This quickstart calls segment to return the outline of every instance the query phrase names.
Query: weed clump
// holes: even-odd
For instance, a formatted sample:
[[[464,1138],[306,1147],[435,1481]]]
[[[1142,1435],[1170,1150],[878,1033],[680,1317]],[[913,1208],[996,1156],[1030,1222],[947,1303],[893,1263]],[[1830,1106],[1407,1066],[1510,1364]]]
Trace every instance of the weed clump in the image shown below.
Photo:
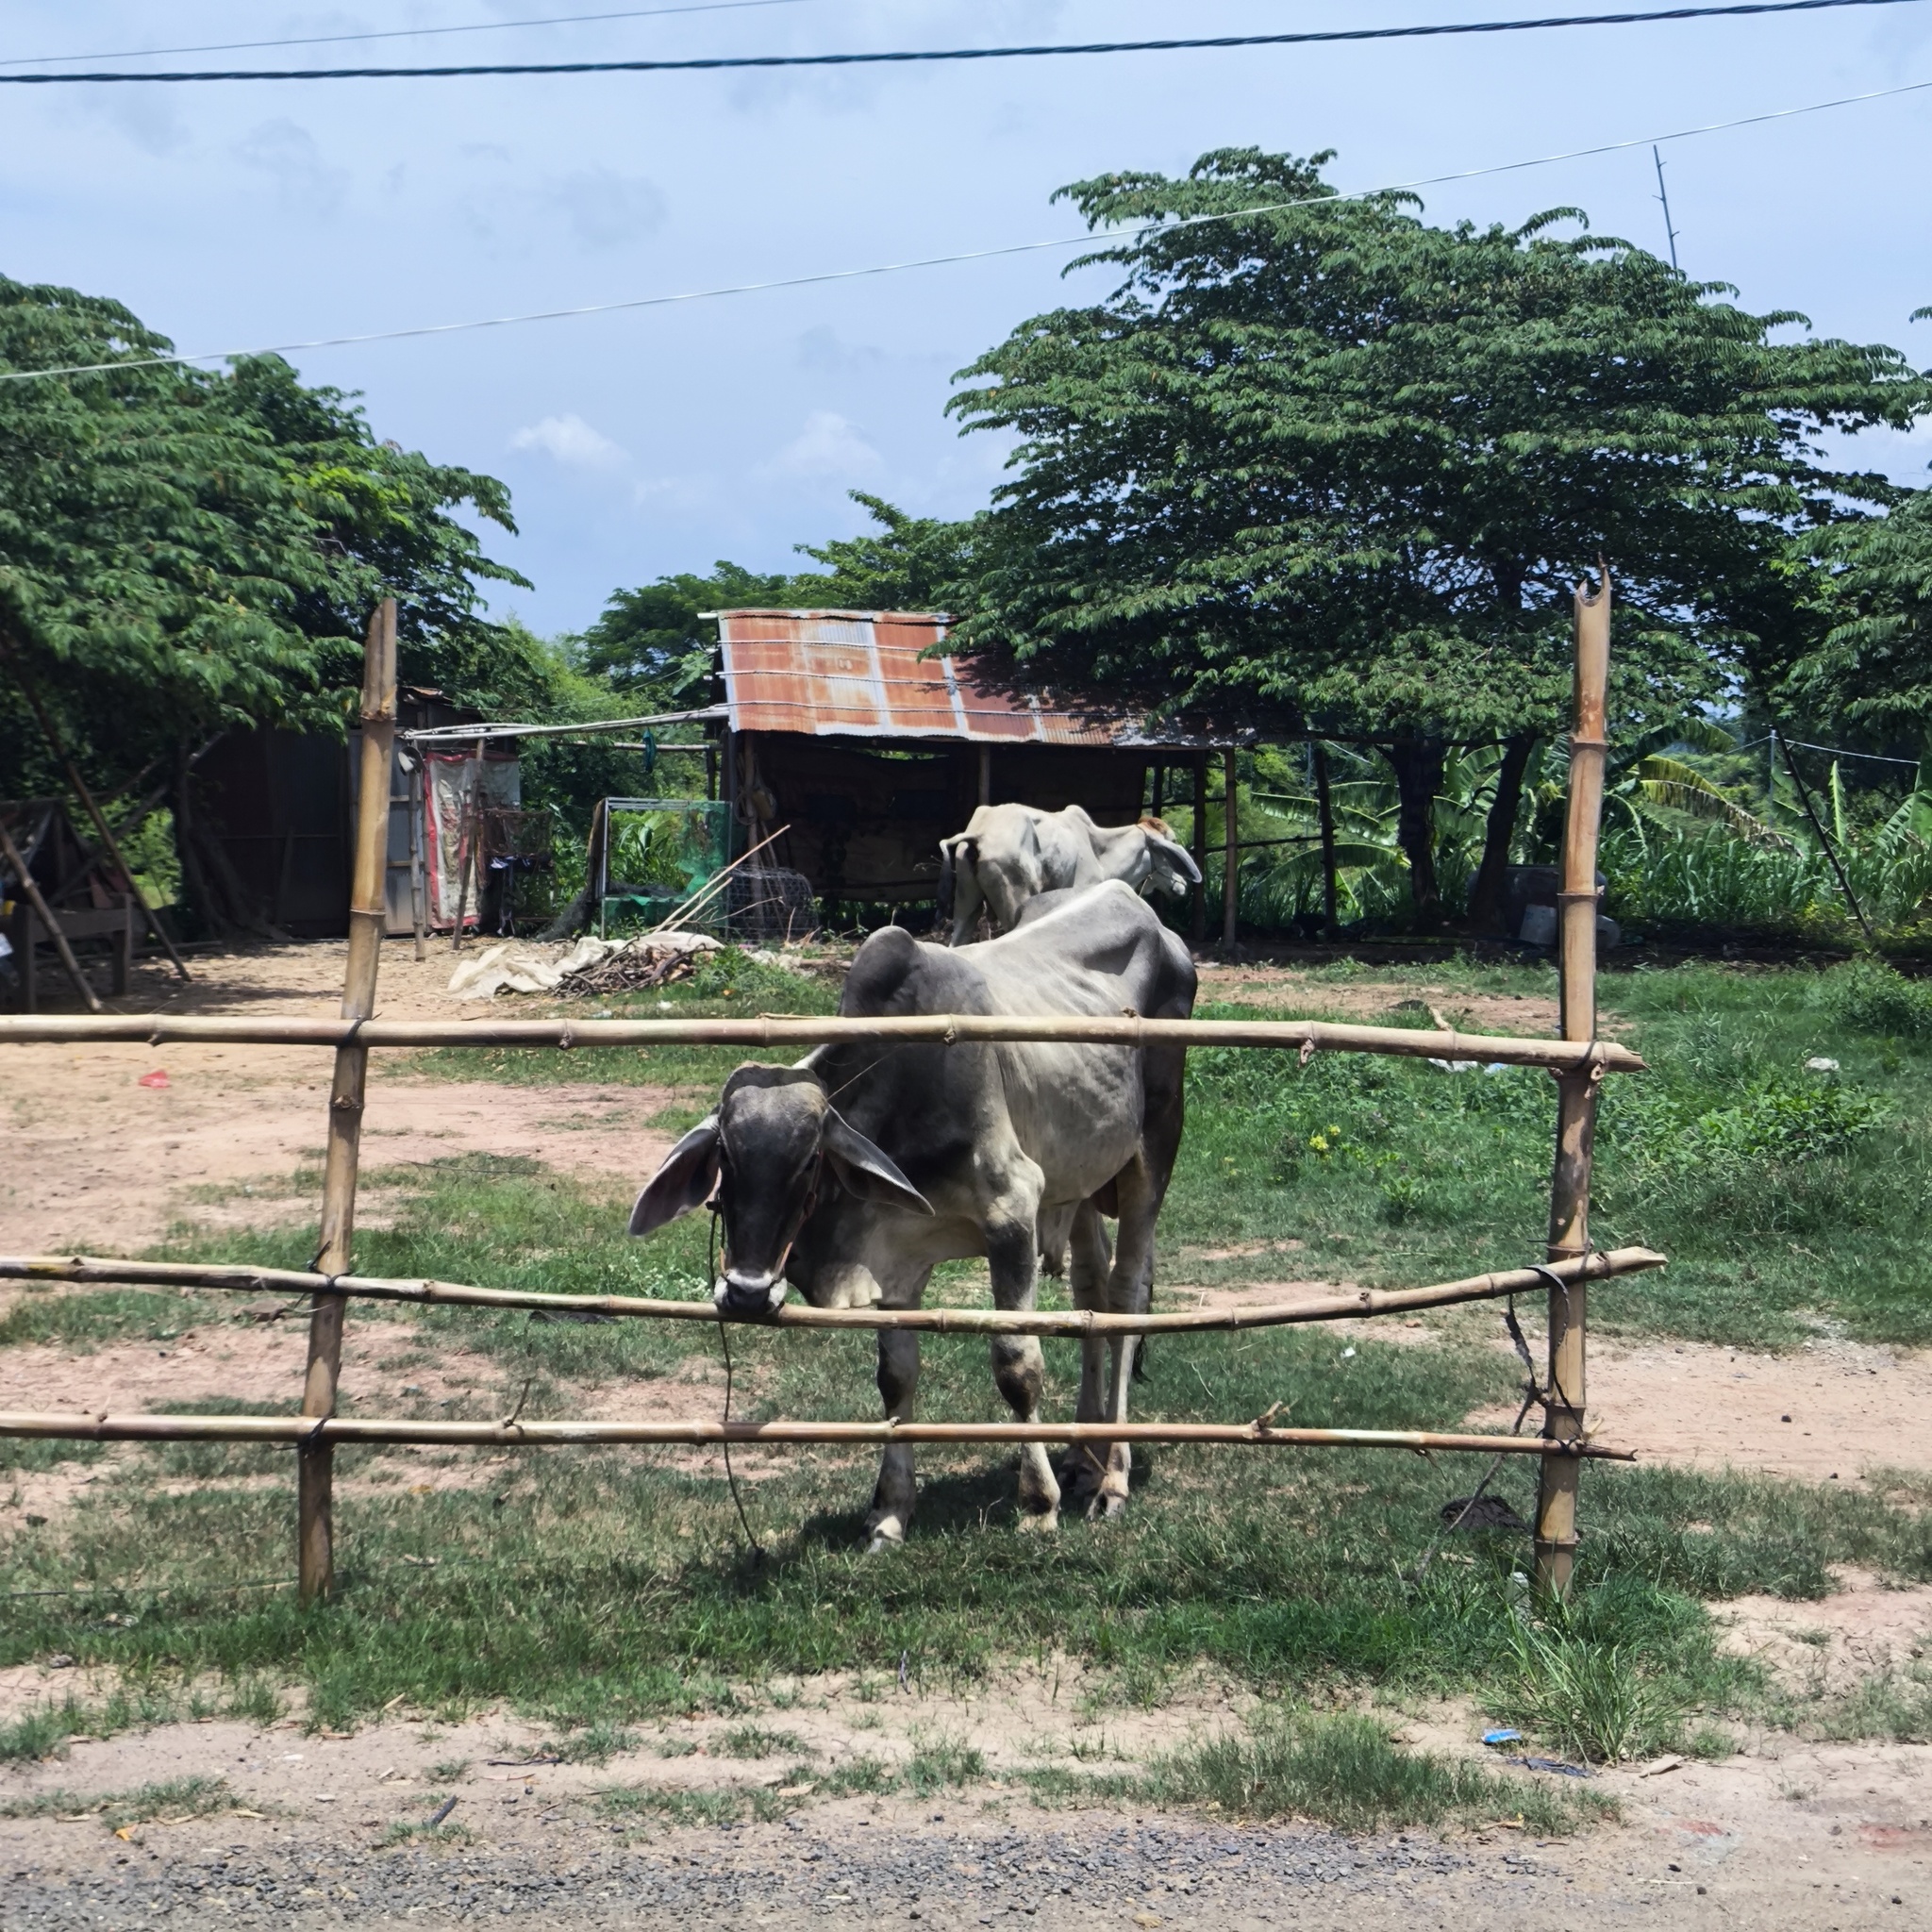
[[[1913,1041],[1932,1040],[1932,989],[1907,978],[1891,966],[1879,960],[1856,960],[1832,971],[1824,980],[1824,1005],[1842,1024],[1878,1037]]]
[[[1148,1777],[1148,1796],[1168,1802],[1214,1805],[1233,1816],[1273,1818],[1293,1815],[1319,1819],[1347,1832],[1366,1833],[1399,1827],[1519,1818],[1536,1831],[1552,1835],[1574,1828],[1584,1808],[1607,1809],[1592,1793],[1573,1795],[1429,1753],[1407,1752],[1397,1745],[1388,1726],[1365,1715],[1291,1716],[1272,1716],[1253,1725],[1247,1737],[1220,1738],[1159,1760]]]

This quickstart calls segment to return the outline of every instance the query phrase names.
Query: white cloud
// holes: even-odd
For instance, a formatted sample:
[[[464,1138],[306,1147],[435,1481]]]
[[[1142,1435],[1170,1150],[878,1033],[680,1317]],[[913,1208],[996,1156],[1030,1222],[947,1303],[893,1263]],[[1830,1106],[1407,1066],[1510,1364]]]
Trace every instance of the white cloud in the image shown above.
[[[278,200],[286,209],[325,215],[333,213],[345,196],[350,179],[348,169],[328,164],[310,132],[291,120],[279,119],[259,124],[237,143],[235,152],[243,162],[269,175],[275,183]]]
[[[883,458],[847,419],[834,411],[817,410],[808,417],[801,433],[760,468],[759,474],[768,477],[846,480],[877,475],[885,466]]]
[[[575,413],[547,417],[514,433],[510,440],[510,448],[517,451],[541,450],[564,467],[587,470],[611,470],[626,460],[626,452]]]

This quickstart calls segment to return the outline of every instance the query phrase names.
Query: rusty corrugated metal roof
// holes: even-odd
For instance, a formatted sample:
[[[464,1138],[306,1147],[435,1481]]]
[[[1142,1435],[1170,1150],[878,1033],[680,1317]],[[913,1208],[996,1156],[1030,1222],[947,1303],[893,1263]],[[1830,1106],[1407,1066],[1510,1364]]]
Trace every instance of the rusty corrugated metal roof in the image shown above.
[[[1058,709],[984,688],[949,655],[923,656],[945,639],[948,620],[941,614],[886,611],[738,609],[717,612],[730,724],[734,730],[776,731],[820,736],[967,740],[991,744],[1030,743],[1099,746],[1150,742],[1133,719]]]

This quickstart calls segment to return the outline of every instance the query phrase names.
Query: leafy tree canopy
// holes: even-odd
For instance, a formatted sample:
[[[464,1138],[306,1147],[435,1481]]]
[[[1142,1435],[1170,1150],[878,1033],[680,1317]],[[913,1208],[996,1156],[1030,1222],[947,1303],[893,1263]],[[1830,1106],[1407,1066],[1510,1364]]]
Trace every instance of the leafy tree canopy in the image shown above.
[[[974,543],[978,519],[957,522],[912,516],[874,494],[856,490],[849,496],[867,510],[876,527],[855,538],[830,540],[821,545],[799,545],[800,552],[824,567],[827,575],[806,575],[795,580],[796,588],[819,604],[860,608],[945,612],[965,594],[974,570]]]
[[[708,575],[682,573],[662,576],[641,588],[614,591],[604,610],[578,641],[579,660],[586,671],[604,679],[613,690],[650,711],[692,708],[724,699],[717,665],[717,625],[704,614],[728,608],[791,605],[794,601],[789,574],[758,574],[721,558]]]
[[[1823,635],[1790,666],[1784,686],[1802,715],[1841,722],[1854,733],[1895,733],[1924,749],[1932,739],[1932,491],[1915,491],[1884,518],[1839,525],[1820,533],[1814,560],[1824,569],[1807,579],[1814,590],[1812,610],[1824,626]]]
[[[483,700],[527,658],[478,613],[478,580],[525,581],[485,556],[475,534],[450,513],[461,506],[511,529],[508,493],[497,482],[377,441],[359,409],[339,391],[305,389],[278,358],[246,358],[225,374],[136,364],[171,347],[117,302],[0,279],[0,373],[107,361],[125,364],[87,375],[0,382],[0,630],[56,708],[94,775],[108,783],[234,725],[269,724],[340,730],[359,678],[360,641],[371,606],[383,593],[398,597],[403,675]]]
[[[1724,687],[1731,657],[1755,646],[1748,595],[1790,533],[1893,498],[1882,478],[1831,472],[1814,443],[1819,430],[1907,424],[1927,406],[1927,387],[1894,350],[1796,335],[1804,317],[1744,312],[1725,285],[1691,282],[1644,252],[1608,239],[1552,232],[1578,210],[1554,209],[1516,228],[1427,225],[1407,194],[1340,199],[1309,159],[1241,150],[1205,155],[1183,181],[1148,174],[1112,175],[1063,190],[1095,227],[1268,208],[1136,234],[1086,258],[1123,265],[1125,279],[1107,301],[1036,317],[971,367],[952,407],[971,428],[1017,431],[1016,475],[997,494],[966,643],[1020,680],[1112,688],[1155,707],[1232,711],[1336,737],[1484,739],[1557,726],[1567,706],[1570,587],[1604,554],[1618,576],[1617,705],[1641,728]]]

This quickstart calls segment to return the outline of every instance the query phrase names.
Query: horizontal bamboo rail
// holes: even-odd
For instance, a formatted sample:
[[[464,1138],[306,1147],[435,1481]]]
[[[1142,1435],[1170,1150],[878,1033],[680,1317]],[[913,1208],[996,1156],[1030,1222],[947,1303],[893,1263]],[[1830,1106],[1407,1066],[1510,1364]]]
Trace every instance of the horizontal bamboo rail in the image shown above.
[[[838,1041],[893,1043],[1018,1042],[1247,1047],[1302,1051],[1347,1051],[1568,1070],[1595,1065],[1616,1072],[1644,1072],[1646,1064],[1633,1050],[1614,1042],[1540,1040],[1304,1021],[1159,1020],[1130,1016],[937,1015],[874,1017],[630,1020],[548,1019],[453,1021],[135,1015],[0,1015],[0,1044],[129,1042],[384,1047],[498,1047],[556,1049],[705,1044],[756,1048],[800,1047]]]
[[[552,1446],[580,1443],[684,1446],[924,1443],[1001,1444],[1108,1442],[1357,1448],[1574,1457],[1631,1461],[1636,1453],[1588,1441],[1488,1434],[1275,1427],[1259,1420],[1241,1424],[1135,1423],[1018,1424],[724,1422],[699,1419],[653,1423],[532,1421],[473,1422],[340,1418],[0,1413],[0,1437],[94,1441],[187,1441],[280,1442],[301,1445],[356,1443],[508,1446]]]
[[[1173,1311],[1141,1316],[1077,1310],[819,1308],[789,1303],[771,1318],[724,1317],[709,1300],[673,1301],[638,1297],[558,1294],[490,1289],[431,1280],[341,1275],[236,1265],[115,1260],[108,1257],[0,1257],[0,1279],[146,1285],[291,1294],[318,1293],[413,1305],[513,1309],[692,1322],[749,1322],[751,1325],[804,1329],[900,1329],[941,1334],[1017,1334],[1070,1338],[1175,1332],[1217,1332],[1375,1316],[1546,1290],[1551,1274],[1567,1283],[1603,1279],[1665,1266],[1665,1257],[1637,1246],[1562,1260],[1546,1268],[1501,1271],[1408,1291],[1349,1291],[1318,1301]]]

